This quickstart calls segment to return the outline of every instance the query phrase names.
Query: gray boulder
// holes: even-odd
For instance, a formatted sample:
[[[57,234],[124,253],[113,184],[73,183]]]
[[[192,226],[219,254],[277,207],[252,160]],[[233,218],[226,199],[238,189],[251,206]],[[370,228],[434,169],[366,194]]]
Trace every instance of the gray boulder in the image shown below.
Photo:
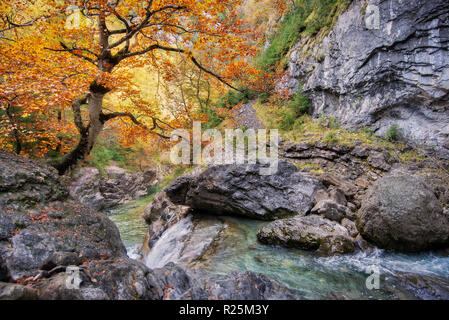
[[[257,237],[260,242],[266,244],[283,246],[307,250],[318,250],[318,253],[325,255],[349,253],[354,251],[354,246],[353,241],[346,228],[335,222],[316,215],[310,215],[305,217],[298,216],[291,218],[278,220],[271,223],[259,230]]]
[[[211,166],[198,175],[181,177],[164,190],[173,203],[179,205],[186,205],[198,212],[204,212],[215,215],[237,215],[264,220],[270,220],[291,215],[306,215],[312,207],[315,194],[318,190],[324,188],[321,183],[314,178],[300,173],[294,165],[284,161],[280,161],[277,173],[273,175],[260,175],[261,164],[251,165],[231,165]]]
[[[126,256],[126,250],[121,241],[119,232],[115,224],[103,214],[95,212],[84,206],[73,201],[55,202],[47,204],[42,204],[32,209],[25,210],[22,214],[28,217],[28,223],[16,223],[14,213],[11,217],[15,228],[8,238],[0,242],[0,252],[12,278],[17,279],[27,276],[35,275],[46,265],[56,265],[61,264],[68,265],[81,262],[81,260],[112,258]],[[0,211],[0,216],[8,215],[7,211]]]
[[[133,200],[148,195],[148,189],[155,186],[158,182],[158,176],[155,171],[149,170],[145,172],[132,174],[121,168],[116,166],[110,166],[104,169],[106,176],[102,176],[97,168],[81,168],[72,181],[69,186],[70,196],[85,205],[97,210],[101,210],[114,207],[118,205],[127,203]]]
[[[443,212],[442,206],[431,189],[420,176],[408,174],[398,174],[381,178],[372,185],[367,194],[357,215],[357,227],[363,237],[367,240],[382,248],[404,251],[419,251],[449,245],[449,216]]]

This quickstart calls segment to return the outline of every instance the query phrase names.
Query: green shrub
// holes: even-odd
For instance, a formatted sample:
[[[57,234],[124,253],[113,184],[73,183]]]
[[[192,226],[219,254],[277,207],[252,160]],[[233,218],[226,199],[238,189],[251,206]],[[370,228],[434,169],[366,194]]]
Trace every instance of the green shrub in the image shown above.
[[[398,125],[393,125],[391,126],[390,126],[385,135],[385,139],[388,141],[392,142],[400,140],[402,136],[402,134],[401,130]]]
[[[300,86],[292,101],[288,104],[288,108],[292,110],[296,115],[298,117],[308,113],[311,107],[311,104],[309,99],[303,94],[302,90],[302,86]]]

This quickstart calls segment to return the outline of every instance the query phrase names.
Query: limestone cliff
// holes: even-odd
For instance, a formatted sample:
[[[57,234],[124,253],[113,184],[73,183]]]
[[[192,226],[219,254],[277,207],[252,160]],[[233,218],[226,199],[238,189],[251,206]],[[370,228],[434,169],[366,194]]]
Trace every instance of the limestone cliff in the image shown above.
[[[328,35],[321,40],[303,36],[289,53],[288,73],[282,85],[296,91],[299,82],[303,83],[303,90],[312,100],[314,117],[318,117],[323,113],[338,118],[341,124],[353,128],[370,126],[377,135],[384,135],[392,125],[398,125],[405,138],[435,150],[445,158],[449,160],[449,2],[445,0],[369,0],[365,1],[353,1],[346,11],[339,16],[338,20]]]

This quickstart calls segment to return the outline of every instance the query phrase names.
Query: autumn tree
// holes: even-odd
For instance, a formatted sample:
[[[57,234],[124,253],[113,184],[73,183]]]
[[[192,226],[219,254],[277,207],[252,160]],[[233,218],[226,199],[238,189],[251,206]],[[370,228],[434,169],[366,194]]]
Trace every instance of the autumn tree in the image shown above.
[[[62,175],[88,156],[105,124],[109,121],[120,119],[134,125],[138,129],[128,130],[130,134],[150,134],[169,139],[169,130],[184,125],[181,120],[186,118],[183,110],[170,115],[159,106],[148,105],[131,81],[134,70],[143,66],[161,70],[168,80],[173,76],[177,67],[170,55],[180,55],[210,81],[223,84],[237,90],[238,83],[248,81],[248,76],[257,71],[248,65],[248,61],[257,53],[256,38],[239,17],[238,10],[241,0],[207,0],[203,1],[183,0],[152,0],[148,1],[128,0],[88,0],[66,1],[57,0],[13,1],[0,1],[0,35],[2,60],[0,64],[0,84],[5,90],[1,100],[3,105],[23,109],[25,114],[40,114],[40,127],[50,130],[54,125],[59,132],[77,129],[78,143],[55,165]],[[129,102],[108,107],[108,95]],[[71,108],[73,125],[66,125],[61,119]],[[57,138],[51,145],[57,145]]]

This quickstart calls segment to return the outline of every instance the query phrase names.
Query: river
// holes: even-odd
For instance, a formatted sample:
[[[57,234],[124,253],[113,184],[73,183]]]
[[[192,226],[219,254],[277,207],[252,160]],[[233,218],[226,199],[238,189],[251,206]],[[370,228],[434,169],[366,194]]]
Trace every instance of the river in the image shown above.
[[[290,287],[299,299],[399,299],[402,295],[395,293],[394,285],[387,280],[393,278],[396,274],[411,273],[422,275],[449,283],[449,256],[434,252],[422,254],[404,254],[376,249],[369,253],[360,253],[330,257],[319,257],[307,251],[258,244],[256,237],[257,231],[267,222],[228,217],[196,217],[193,222],[191,217],[185,219],[170,228],[156,243],[145,261],[150,268],[160,267],[169,262],[174,262],[185,267],[202,269],[213,275],[224,275],[237,270],[243,271],[248,270],[267,275]],[[130,257],[141,260],[137,250],[142,243],[146,230],[145,223],[141,217],[144,208],[151,199],[145,198],[115,209],[110,217],[117,225]],[[381,276],[381,288],[377,290],[369,290],[366,284],[369,266],[379,269]]]

